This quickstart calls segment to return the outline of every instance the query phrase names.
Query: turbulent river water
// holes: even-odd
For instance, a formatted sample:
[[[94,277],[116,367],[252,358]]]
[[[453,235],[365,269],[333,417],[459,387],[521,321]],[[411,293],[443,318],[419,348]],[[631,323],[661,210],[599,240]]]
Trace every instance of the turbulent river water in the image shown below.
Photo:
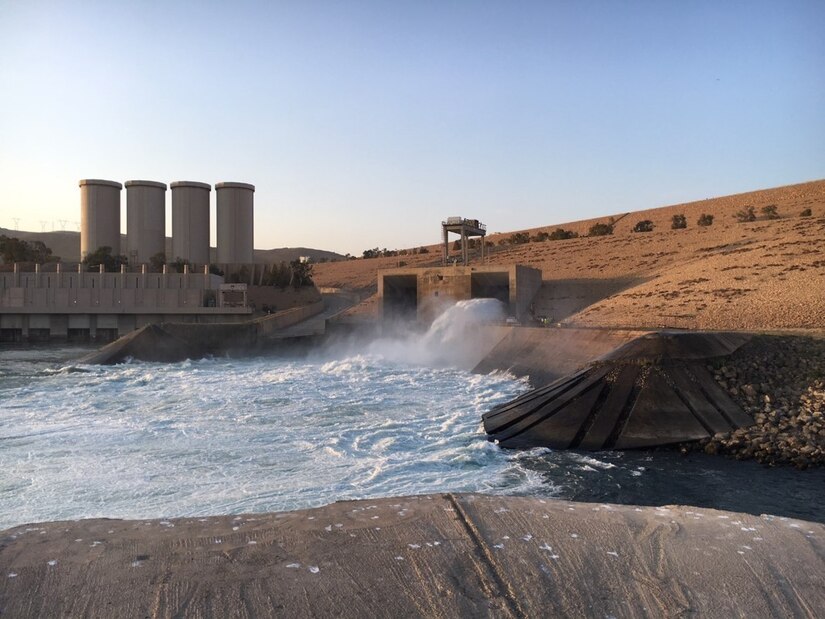
[[[527,390],[530,385],[505,373],[479,375],[444,365],[451,360],[426,355],[426,337],[311,352],[309,356],[268,355],[249,358],[215,358],[171,364],[134,362],[113,366],[78,366],[72,362],[84,351],[71,347],[0,347],[0,528],[40,521],[96,517],[147,518],[271,511],[317,506],[343,499],[453,491],[517,494],[601,502],[697,505],[757,513],[772,513],[822,521],[825,472],[775,469],[698,454],[686,456],[672,452],[618,452],[589,454],[546,450],[506,451],[486,440],[480,421],[482,412]]]

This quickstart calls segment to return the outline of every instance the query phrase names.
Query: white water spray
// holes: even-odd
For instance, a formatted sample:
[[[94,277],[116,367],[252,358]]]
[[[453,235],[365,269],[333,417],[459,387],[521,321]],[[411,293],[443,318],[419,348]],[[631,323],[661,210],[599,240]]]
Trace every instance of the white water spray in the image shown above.
[[[494,325],[503,323],[506,316],[504,304],[495,299],[473,299],[458,302],[450,306],[437,317],[426,333],[407,333],[393,337],[384,337],[370,343],[366,349],[369,354],[376,355],[393,362],[431,367],[453,367],[470,371],[496,343],[499,337]]]

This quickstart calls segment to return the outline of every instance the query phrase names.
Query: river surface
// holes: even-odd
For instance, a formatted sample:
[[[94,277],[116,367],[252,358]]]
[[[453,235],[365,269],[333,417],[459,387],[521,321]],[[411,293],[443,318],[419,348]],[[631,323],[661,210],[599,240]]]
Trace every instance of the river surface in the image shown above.
[[[655,505],[682,504],[822,520],[825,472],[766,467],[698,454],[686,456],[668,451],[580,453],[546,450],[506,451],[486,440],[480,420],[483,412],[526,391],[530,385],[507,374],[476,375],[461,369],[406,363],[373,347],[312,353],[309,357],[271,356],[208,359],[169,364],[134,362],[113,366],[80,366],[74,362],[86,349],[52,347],[18,347],[0,346],[0,528],[40,521],[100,517],[135,519],[287,510],[323,505],[337,500],[451,491],[527,495],[588,501]]]

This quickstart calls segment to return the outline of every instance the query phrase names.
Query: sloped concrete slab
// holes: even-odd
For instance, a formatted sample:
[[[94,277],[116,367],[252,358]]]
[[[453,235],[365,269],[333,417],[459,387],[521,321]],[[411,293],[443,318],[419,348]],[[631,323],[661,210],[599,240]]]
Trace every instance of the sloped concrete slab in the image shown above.
[[[716,383],[704,366],[707,356],[729,355],[748,340],[746,335],[717,333],[667,333],[647,334],[617,348],[582,370],[526,394],[483,415],[484,426],[489,438],[508,448],[544,446],[559,449],[570,448],[588,450],[641,448],[702,439],[724,431],[752,425],[754,421]]]
[[[234,617],[251,616],[320,617],[486,617],[785,616],[818,617],[825,611],[825,526],[816,523],[695,508],[661,508],[587,504],[530,498],[448,494],[335,503],[322,508],[285,513],[137,521],[103,519],[20,526],[0,534],[0,612],[12,617]]]

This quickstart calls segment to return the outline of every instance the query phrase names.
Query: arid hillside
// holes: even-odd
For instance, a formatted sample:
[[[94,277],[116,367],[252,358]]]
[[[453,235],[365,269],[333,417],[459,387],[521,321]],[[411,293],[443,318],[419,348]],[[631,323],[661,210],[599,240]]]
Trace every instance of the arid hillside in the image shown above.
[[[517,244],[507,243],[513,233],[491,235],[490,264],[524,264],[542,269],[544,285],[535,302],[535,314],[556,322],[589,326],[669,327],[715,329],[770,329],[825,328],[825,180],[823,180],[601,218],[523,231],[535,241]],[[399,266],[429,266],[441,263],[440,245],[431,245],[427,254],[356,260],[315,265],[315,278],[317,285],[342,287],[357,290],[366,298],[375,293],[377,269]],[[538,240],[541,232],[550,233],[561,227],[581,236],[565,240]],[[613,235],[585,237],[593,223],[605,223],[614,222]],[[752,206],[757,220],[743,223],[736,214]],[[671,229],[674,215],[685,215],[686,229]],[[638,221],[650,220],[652,232],[633,232]],[[700,227],[697,223],[701,215],[713,215],[713,224]],[[778,218],[772,219],[762,209],[772,205]],[[376,303],[368,301],[361,310],[370,312]]]

